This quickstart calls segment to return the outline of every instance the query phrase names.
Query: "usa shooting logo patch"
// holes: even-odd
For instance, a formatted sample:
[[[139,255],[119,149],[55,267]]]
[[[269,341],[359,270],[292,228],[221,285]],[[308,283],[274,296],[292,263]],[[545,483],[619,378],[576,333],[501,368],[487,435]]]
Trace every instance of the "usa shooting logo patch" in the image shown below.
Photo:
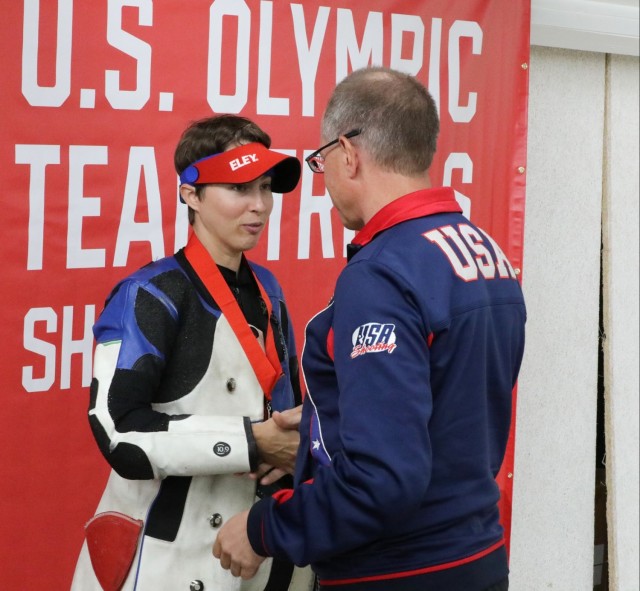
[[[377,353],[387,351],[390,355],[397,347],[396,342],[395,325],[387,323],[372,323],[360,325],[354,332],[352,336],[353,349],[351,353],[351,359],[368,353]]]

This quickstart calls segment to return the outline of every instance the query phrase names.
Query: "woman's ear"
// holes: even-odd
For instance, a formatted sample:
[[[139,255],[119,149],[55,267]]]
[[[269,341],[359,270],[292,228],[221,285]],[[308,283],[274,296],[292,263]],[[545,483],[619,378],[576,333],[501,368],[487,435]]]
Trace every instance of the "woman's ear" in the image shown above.
[[[193,185],[187,184],[185,183],[180,186],[180,195],[183,201],[192,209],[197,210],[200,200]]]

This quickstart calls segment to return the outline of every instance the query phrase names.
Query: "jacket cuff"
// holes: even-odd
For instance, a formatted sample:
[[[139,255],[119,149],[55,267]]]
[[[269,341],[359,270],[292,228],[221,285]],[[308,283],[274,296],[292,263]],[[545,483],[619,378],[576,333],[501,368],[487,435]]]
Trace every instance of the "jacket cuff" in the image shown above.
[[[253,504],[249,512],[247,524],[247,535],[251,545],[255,553],[261,556],[269,556],[271,555],[267,547],[265,538],[266,534],[264,526],[264,520],[271,506],[275,501],[272,497],[267,497]]]
[[[253,472],[257,471],[260,461],[258,448],[252,429],[252,424],[249,417],[243,417],[244,421],[244,426],[246,434],[248,447],[248,456],[250,471]]]

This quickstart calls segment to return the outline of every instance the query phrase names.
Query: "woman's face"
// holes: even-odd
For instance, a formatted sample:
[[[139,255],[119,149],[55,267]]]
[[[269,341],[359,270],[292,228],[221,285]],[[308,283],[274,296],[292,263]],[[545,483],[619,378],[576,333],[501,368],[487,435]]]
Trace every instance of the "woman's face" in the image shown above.
[[[239,266],[242,253],[256,246],[273,208],[273,197],[271,187],[271,177],[265,175],[249,183],[237,184],[212,184],[204,186],[199,199],[189,205],[200,214],[196,215],[193,227],[199,239],[212,255],[217,264],[236,270]]]

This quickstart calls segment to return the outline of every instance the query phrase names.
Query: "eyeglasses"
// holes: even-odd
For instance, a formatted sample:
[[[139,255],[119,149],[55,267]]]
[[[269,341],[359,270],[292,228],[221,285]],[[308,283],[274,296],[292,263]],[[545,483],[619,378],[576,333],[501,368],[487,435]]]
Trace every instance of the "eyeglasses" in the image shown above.
[[[351,138],[360,134],[362,130],[360,129],[354,129],[340,136],[318,149],[304,159],[310,168],[315,173],[324,173],[325,159],[321,152],[327,148],[339,142],[340,137]]]

